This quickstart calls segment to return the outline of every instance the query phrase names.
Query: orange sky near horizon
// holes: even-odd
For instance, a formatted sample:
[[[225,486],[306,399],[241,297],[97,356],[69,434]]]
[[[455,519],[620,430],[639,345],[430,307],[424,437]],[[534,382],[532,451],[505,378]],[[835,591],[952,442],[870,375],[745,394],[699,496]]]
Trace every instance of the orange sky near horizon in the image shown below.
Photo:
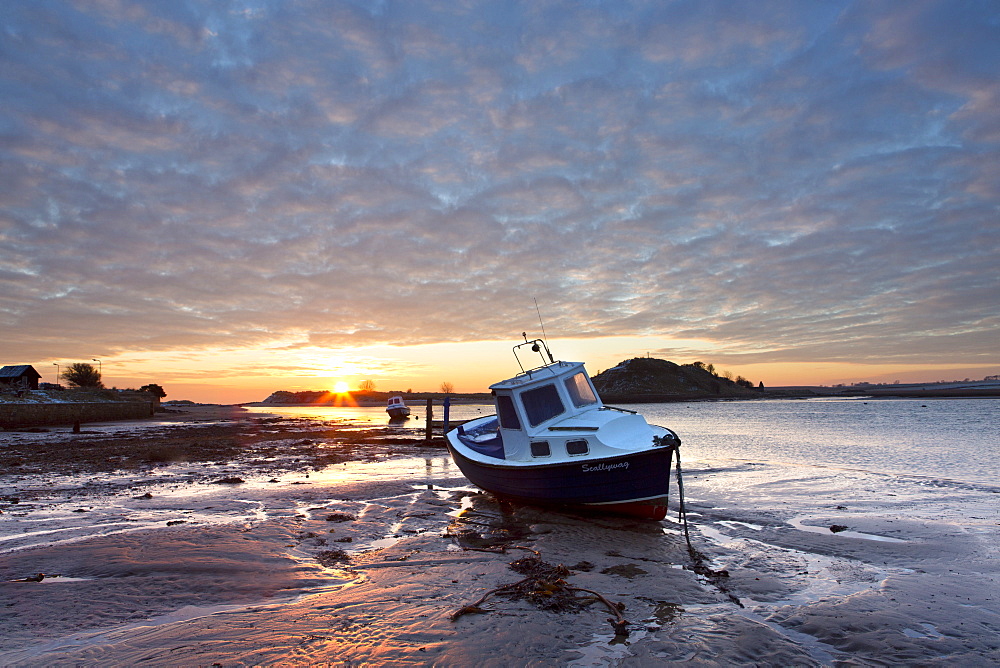
[[[439,391],[442,382],[450,382],[458,393],[487,392],[489,385],[521,371],[510,349],[516,342],[490,342],[446,343],[406,347],[381,346],[333,351],[317,349],[281,350],[220,350],[189,353],[122,355],[101,359],[104,383],[109,387],[136,387],[149,383],[159,383],[167,393],[167,399],[184,399],[205,403],[241,403],[261,401],[276,391],[334,390],[338,382],[356,390],[362,381],[373,381],[378,391]],[[652,356],[682,364],[698,361],[714,364],[717,371],[745,377],[755,385],[762,381],[766,387],[797,385],[831,385],[861,382],[932,382],[942,380],[976,379],[1000,373],[1000,366],[928,364],[860,364],[825,362],[780,362],[737,364],[725,364],[726,354],[714,358],[710,350],[699,356],[691,353],[694,342],[666,342],[661,338],[622,338],[551,340],[550,345],[556,358],[585,362],[591,376],[632,357]],[[65,365],[77,360],[55,360],[35,365],[45,383],[55,378],[55,363]],[[525,368],[539,365],[540,357],[521,355]],[[670,343],[683,352],[669,354]]]

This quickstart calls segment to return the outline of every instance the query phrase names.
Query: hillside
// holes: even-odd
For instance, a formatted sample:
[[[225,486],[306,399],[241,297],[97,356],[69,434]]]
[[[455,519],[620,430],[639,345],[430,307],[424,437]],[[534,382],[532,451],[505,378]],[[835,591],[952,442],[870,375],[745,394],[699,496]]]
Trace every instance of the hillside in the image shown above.
[[[714,375],[701,366],[691,365],[678,365],[670,361],[652,358],[633,358],[622,362],[610,369],[605,370],[592,378],[593,383],[604,401],[611,403],[618,403],[716,398],[760,398],[764,392],[754,388],[743,387],[731,380]]]

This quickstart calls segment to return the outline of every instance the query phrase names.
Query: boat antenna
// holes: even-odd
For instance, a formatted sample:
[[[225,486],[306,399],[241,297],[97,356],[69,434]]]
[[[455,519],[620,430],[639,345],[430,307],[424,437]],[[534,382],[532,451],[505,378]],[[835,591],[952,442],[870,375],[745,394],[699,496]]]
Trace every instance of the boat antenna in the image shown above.
[[[533,297],[541,328],[543,337],[542,337],[544,344],[545,342],[546,351],[550,360],[550,363],[554,363],[554,359],[548,347],[547,342],[547,338],[542,320],[542,318],[540,314],[540,310],[537,303],[537,299]]]

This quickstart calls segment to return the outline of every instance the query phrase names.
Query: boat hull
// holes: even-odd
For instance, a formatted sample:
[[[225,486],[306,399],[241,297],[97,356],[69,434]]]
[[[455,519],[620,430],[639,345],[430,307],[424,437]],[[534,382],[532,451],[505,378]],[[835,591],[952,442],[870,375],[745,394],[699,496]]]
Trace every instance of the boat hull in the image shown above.
[[[389,418],[395,420],[404,419],[410,416],[410,409],[407,407],[400,408],[395,408],[387,409],[387,411]]]
[[[673,448],[660,447],[610,458],[581,460],[548,464],[517,465],[489,464],[466,457],[450,440],[448,446],[454,460],[464,475],[475,485],[500,497],[528,504],[569,506],[659,520],[666,516]]]

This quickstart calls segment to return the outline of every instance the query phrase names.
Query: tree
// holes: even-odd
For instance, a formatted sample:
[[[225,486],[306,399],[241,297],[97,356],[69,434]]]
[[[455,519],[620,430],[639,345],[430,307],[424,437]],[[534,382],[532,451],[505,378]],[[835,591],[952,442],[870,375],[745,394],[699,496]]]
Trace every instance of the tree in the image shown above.
[[[452,383],[446,381],[441,383],[440,388],[441,392],[446,394],[450,394],[454,392],[454,387]]]
[[[104,386],[101,380],[101,374],[97,367],[88,363],[71,363],[62,374],[62,378],[72,387],[91,388],[103,388]]]
[[[374,381],[366,379],[359,384],[359,390],[366,392],[374,392],[376,385]]]
[[[151,383],[143,386],[139,388],[139,392],[140,391],[148,392],[161,399],[167,396],[166,392],[164,390],[160,385]]]
[[[716,375],[714,364],[709,363],[705,368],[710,374],[715,375]]]

